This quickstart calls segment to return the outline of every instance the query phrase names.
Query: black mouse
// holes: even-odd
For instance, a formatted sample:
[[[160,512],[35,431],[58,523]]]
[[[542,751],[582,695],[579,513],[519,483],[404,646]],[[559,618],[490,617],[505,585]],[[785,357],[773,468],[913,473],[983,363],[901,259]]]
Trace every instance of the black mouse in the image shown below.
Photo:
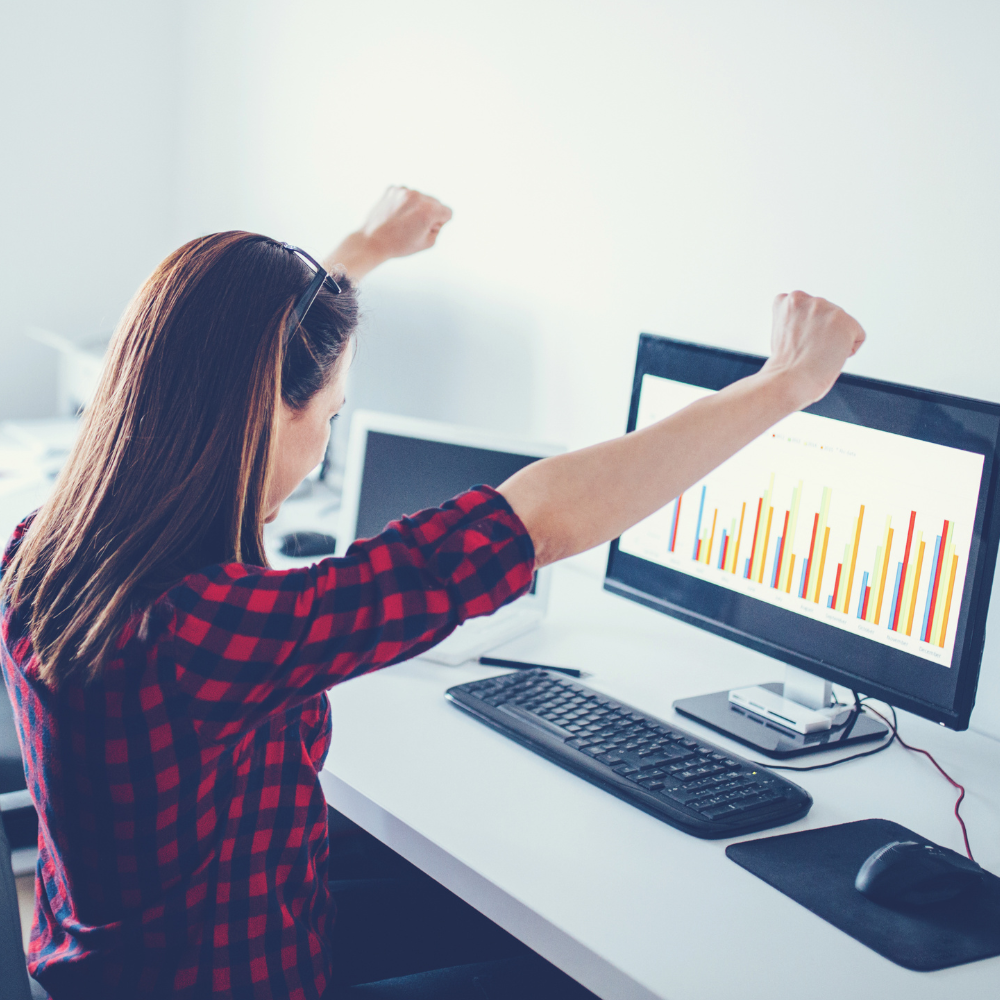
[[[336,538],[320,532],[310,531],[292,532],[282,537],[279,551],[285,556],[296,557],[306,557],[332,555],[336,548]]]
[[[894,841],[884,845],[871,854],[860,868],[855,881],[855,889],[874,901],[887,906],[922,906],[945,901],[982,884],[984,870],[976,863],[954,852],[934,845],[909,841]]]

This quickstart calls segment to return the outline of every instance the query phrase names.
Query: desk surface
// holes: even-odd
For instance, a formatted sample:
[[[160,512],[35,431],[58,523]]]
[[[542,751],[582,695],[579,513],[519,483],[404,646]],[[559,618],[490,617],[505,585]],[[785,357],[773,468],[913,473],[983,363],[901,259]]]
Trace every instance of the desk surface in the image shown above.
[[[683,1000],[838,997],[847,989],[852,998],[993,998],[1000,980],[1000,958],[930,974],[909,972],[878,956],[726,859],[726,841],[705,842],[686,835],[571,775],[461,713],[442,697],[448,686],[500,672],[472,665],[454,668],[417,660],[344,684],[332,691],[334,739],[322,779],[330,803],[602,997]],[[749,757],[751,752],[673,713],[671,703],[678,697],[781,678],[781,666],[758,654],[604,592],[598,577],[571,565],[558,566],[549,617],[539,629],[502,647],[504,656],[584,668],[592,674],[585,683]],[[893,745],[885,753],[828,770],[791,776],[815,797],[807,818],[759,837],[872,817],[893,819],[944,845],[962,849],[952,790],[925,758]],[[1000,872],[1000,742],[974,732],[954,733],[907,714],[900,714],[903,737],[930,751],[968,789],[963,809],[977,861]]]

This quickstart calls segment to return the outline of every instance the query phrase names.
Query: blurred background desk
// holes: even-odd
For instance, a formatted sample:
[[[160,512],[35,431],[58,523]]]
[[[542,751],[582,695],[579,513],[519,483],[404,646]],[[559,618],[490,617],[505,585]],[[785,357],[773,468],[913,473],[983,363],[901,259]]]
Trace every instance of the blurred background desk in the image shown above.
[[[607,1000],[699,1000],[840,997],[848,984],[854,998],[992,998],[1000,978],[1000,958],[930,974],[910,972],[885,960],[729,861],[723,852],[728,841],[701,841],[681,833],[551,764],[453,708],[443,697],[447,687],[501,671],[475,666],[451,668],[416,659],[333,689],[333,744],[321,778],[329,803]],[[498,655],[583,669],[593,674],[583,682],[752,758],[751,752],[672,713],[674,698],[776,679],[779,667],[767,658],[603,592],[590,562],[558,566],[549,618],[539,629],[500,648]],[[952,790],[926,759],[895,745],[882,754],[826,770],[790,776],[813,794],[816,804],[804,820],[758,837],[875,817],[892,819],[943,845],[962,850]],[[928,750],[969,789],[963,808],[976,858],[989,870],[1000,871],[1000,742],[975,732],[956,733],[900,712],[903,736]]]

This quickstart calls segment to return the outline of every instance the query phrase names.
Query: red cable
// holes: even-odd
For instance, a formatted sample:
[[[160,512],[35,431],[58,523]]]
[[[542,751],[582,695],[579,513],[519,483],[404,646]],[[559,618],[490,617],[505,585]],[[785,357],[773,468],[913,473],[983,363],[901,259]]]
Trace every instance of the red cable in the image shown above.
[[[960,814],[960,807],[965,795],[965,788],[951,777],[928,751],[907,744],[900,735],[896,726],[885,716],[866,703],[865,708],[871,711],[886,723],[894,734],[897,741],[906,749],[926,756],[951,785],[960,791],[954,807],[954,814],[961,828],[967,856],[971,860],[975,860],[971,851],[966,826],[964,821]]]

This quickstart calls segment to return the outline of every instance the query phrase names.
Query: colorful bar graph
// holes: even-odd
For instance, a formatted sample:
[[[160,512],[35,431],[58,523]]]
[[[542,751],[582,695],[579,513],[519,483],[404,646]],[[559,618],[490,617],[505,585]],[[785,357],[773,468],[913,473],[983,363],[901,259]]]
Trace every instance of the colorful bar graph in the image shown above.
[[[695,517],[683,494],[675,498],[665,522],[668,552],[674,553],[679,539],[691,545],[691,519],[695,528],[691,558],[710,570],[734,575],[795,599],[818,604],[824,588],[830,587],[826,564],[831,539],[843,553],[836,563],[831,590],[826,590],[826,608],[937,647],[945,646],[960,555],[955,551],[954,520],[944,519],[939,534],[917,529],[918,511],[910,509],[902,558],[895,561],[893,515],[886,515],[880,538],[874,538],[864,502],[850,522],[850,531],[844,535],[846,512],[834,506],[831,487],[823,487],[818,510],[812,507],[799,531],[805,485],[800,479],[790,493],[775,492],[775,473],[770,474],[767,489],[758,496],[751,533],[746,511],[752,500],[721,503],[709,484],[702,484]],[[745,531],[749,540],[749,552],[742,550]],[[833,538],[829,521],[832,511],[834,517]],[[890,588],[890,567],[895,562]]]

